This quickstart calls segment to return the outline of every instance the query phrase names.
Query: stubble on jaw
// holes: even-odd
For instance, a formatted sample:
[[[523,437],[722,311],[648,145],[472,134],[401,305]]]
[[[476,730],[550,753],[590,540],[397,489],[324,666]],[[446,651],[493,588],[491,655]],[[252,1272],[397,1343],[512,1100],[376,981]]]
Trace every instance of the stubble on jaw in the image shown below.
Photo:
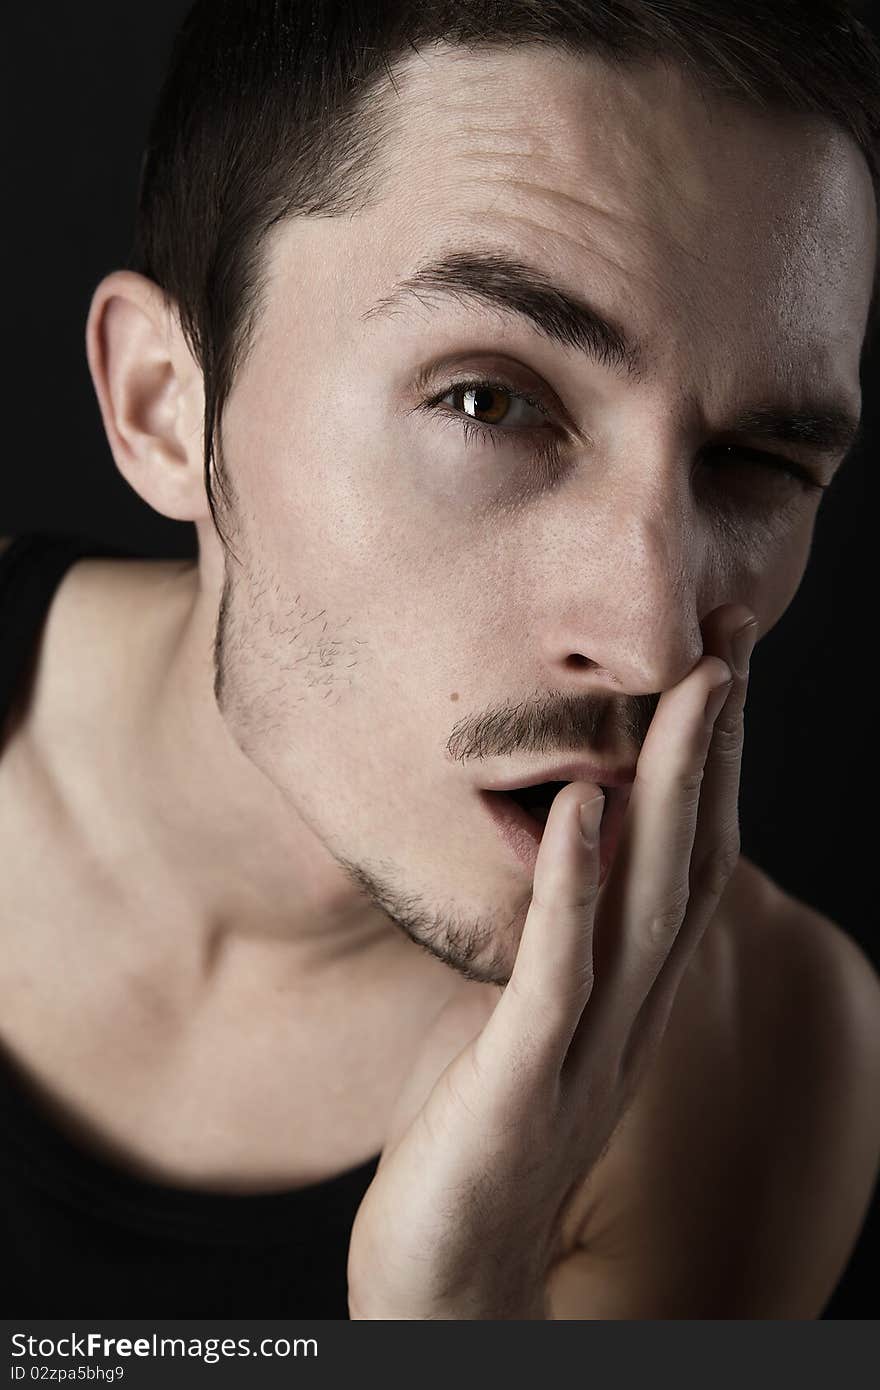
[[[467,980],[506,987],[509,982],[521,929],[516,927],[528,907],[530,892],[526,892],[523,903],[511,918],[491,920],[485,916],[469,917],[454,907],[438,908],[416,894],[399,888],[394,878],[400,871],[393,862],[385,860],[376,865],[354,862],[334,853],[336,859],[353,884],[378,908],[385,913],[390,923],[414,944]]]

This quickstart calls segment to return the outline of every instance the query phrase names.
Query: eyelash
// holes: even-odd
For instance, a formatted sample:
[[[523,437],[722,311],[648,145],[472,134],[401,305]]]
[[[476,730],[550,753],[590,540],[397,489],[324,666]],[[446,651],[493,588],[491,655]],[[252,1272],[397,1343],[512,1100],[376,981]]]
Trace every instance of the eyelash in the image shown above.
[[[820,484],[804,466],[785,456],[735,446],[720,445],[715,447],[717,451],[728,451],[799,483],[808,491],[824,491],[829,484]],[[418,409],[435,410],[451,392],[489,390],[500,391],[531,406],[550,420],[550,413],[541,401],[503,381],[485,378],[455,381],[440,392],[420,402]],[[486,424],[461,413],[447,410],[439,412],[454,421],[462,431],[467,447],[476,442],[489,442],[497,448],[501,436],[534,435],[536,430],[516,431]],[[537,464],[548,469],[554,469],[560,462],[559,438],[557,434],[551,439],[540,443],[534,460]]]
[[[538,429],[512,430],[486,424],[456,411],[438,410],[440,417],[453,422],[461,430],[466,446],[486,441],[495,447],[507,440],[531,436],[536,445],[532,457],[533,464],[544,473],[548,482],[553,480],[560,462],[560,432],[555,429],[552,433],[545,427]],[[549,420],[550,412],[541,400],[515,388],[512,384],[498,379],[478,378],[452,382],[438,393],[422,401],[417,408],[427,410],[436,410],[446,397],[455,392],[493,390],[502,392],[533,407]]]

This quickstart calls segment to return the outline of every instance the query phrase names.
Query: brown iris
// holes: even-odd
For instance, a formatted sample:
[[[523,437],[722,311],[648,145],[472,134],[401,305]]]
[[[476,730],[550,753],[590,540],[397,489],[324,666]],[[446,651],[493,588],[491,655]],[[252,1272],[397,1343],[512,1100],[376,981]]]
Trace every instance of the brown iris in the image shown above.
[[[464,413],[473,418],[489,416],[487,419],[482,419],[482,423],[495,424],[503,420],[510,408],[510,393],[500,388],[487,386],[478,388],[470,387],[457,387],[454,392],[469,400],[470,408]]]

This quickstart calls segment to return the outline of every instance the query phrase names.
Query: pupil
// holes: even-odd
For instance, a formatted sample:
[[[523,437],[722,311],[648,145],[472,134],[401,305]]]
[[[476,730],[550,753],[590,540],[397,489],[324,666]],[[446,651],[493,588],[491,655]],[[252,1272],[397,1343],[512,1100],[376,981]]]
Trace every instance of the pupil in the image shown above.
[[[490,415],[489,423],[496,423],[506,415],[507,409],[503,393],[492,388],[472,389],[465,393],[472,406],[472,414]],[[501,402],[501,406],[493,412],[492,405],[493,398]]]

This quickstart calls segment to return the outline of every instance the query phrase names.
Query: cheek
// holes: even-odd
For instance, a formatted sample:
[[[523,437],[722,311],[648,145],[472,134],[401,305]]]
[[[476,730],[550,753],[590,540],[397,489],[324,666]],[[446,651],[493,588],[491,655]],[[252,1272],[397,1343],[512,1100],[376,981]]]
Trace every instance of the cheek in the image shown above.
[[[793,504],[791,513],[779,512],[763,518],[728,517],[714,523],[711,542],[715,559],[716,576],[720,579],[726,601],[741,601],[751,606],[758,616],[762,633],[769,631],[785,612],[799,588],[809,559],[818,502],[802,498]]]

